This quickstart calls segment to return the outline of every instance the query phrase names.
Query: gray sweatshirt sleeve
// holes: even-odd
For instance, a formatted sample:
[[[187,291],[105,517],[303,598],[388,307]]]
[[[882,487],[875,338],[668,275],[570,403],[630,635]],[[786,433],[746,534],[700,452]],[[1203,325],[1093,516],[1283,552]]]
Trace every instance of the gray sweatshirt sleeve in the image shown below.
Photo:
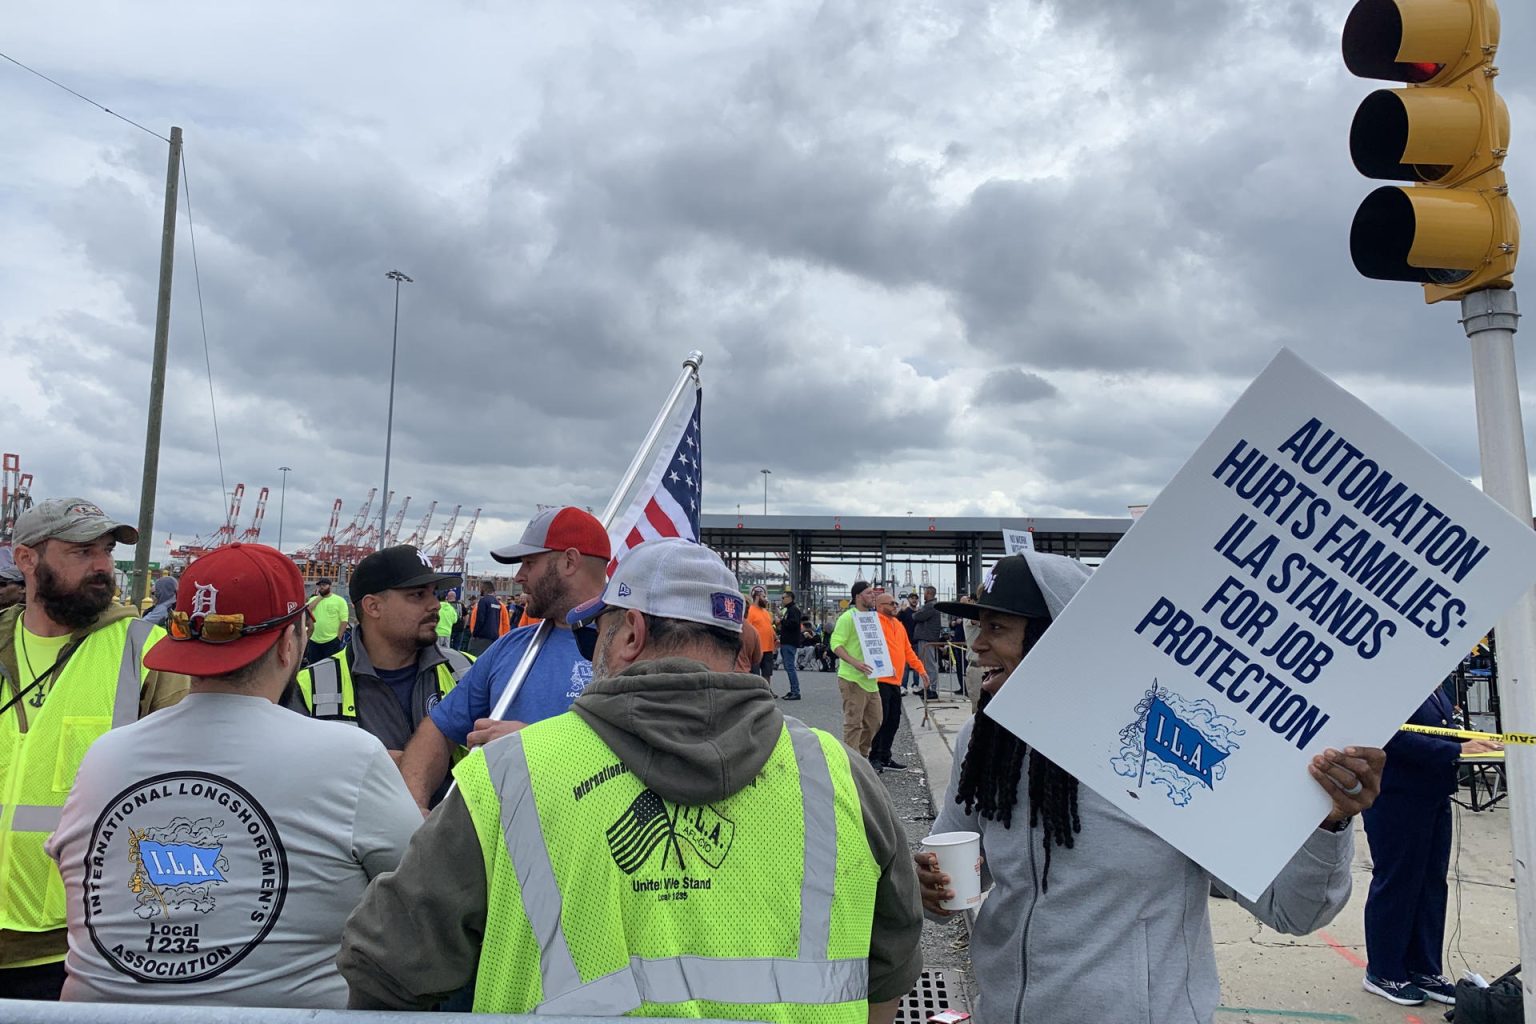
[[[915,985],[922,968],[920,937],[923,919],[918,882],[902,824],[891,804],[888,792],[863,757],[848,758],[860,796],[866,834],[881,874],[876,888],[869,957],[869,1002],[876,1003],[906,996]]]
[[[1354,849],[1353,828],[1336,833],[1315,829],[1273,882],[1257,900],[1251,902],[1234,893],[1233,898],[1266,925],[1284,934],[1305,935],[1329,923],[1348,903],[1352,886],[1350,871]]]
[[[353,853],[370,879],[397,868],[414,833],[421,825],[421,813],[404,784],[403,778],[387,752],[374,742],[366,771],[360,783],[353,824]]]
[[[348,1007],[368,1009],[424,1009],[468,984],[475,977],[485,928],[487,895],[486,874],[479,838],[462,797],[456,789],[437,807],[412,838],[397,871],[376,877],[346,923],[337,964],[350,989]]]

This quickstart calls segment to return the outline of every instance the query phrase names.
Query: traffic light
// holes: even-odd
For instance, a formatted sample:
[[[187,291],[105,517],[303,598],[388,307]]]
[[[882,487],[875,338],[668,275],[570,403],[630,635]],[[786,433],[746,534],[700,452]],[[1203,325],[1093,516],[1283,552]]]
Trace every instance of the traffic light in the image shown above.
[[[1356,269],[1368,278],[1422,283],[1427,303],[1453,298],[1484,288],[1510,287],[1518,250],[1519,225],[1502,170],[1510,134],[1508,111],[1492,85],[1498,70],[1493,63],[1499,40],[1499,15],[1494,0],[1359,0],[1346,20],[1341,43],[1346,67],[1359,77],[1408,83],[1406,88],[1377,90],[1366,97],[1356,112],[1350,131],[1350,153],[1357,169],[1367,177],[1414,183],[1379,187],[1362,202],[1351,227],[1350,250]]]

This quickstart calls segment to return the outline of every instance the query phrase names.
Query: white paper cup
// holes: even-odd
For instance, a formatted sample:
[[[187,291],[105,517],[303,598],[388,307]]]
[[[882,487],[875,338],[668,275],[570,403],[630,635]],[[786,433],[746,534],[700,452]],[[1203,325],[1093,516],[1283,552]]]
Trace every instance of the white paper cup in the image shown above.
[[[931,835],[922,840],[923,849],[936,855],[939,871],[950,877],[949,888],[955,895],[940,904],[945,910],[962,910],[976,907],[981,902],[980,834],[972,831],[957,831]]]

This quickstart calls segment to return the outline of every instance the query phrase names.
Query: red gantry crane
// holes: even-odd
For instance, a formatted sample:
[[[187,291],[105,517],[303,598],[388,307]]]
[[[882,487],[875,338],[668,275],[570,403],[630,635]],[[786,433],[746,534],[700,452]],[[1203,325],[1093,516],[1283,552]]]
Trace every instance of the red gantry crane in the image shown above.
[[[265,486],[261,488],[249,527],[241,533],[239,539],[240,543],[258,543],[269,494],[269,488]]]
[[[452,545],[444,565],[441,571],[463,575],[467,569],[467,557],[471,541],[482,509],[478,507],[474,512],[470,521],[458,541]]]
[[[407,540],[406,543],[419,549],[425,544],[431,522],[438,503],[435,499],[429,507],[428,511],[420,523]]]

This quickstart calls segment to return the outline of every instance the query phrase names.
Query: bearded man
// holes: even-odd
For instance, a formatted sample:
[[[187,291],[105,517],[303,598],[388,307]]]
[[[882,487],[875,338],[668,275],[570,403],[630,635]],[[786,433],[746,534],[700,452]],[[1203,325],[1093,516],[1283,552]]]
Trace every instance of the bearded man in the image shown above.
[[[551,630],[502,721],[491,717],[502,693],[540,627],[535,625],[516,628],[500,637],[421,722],[404,751],[400,766],[408,786],[422,808],[427,809],[445,778],[457,746],[475,747],[525,726],[564,713],[592,678],[592,664],[581,652],[564,616],[574,607],[603,593],[612,548],[607,532],[595,517],[576,506],[548,509],[531,521],[518,544],[490,552],[500,562],[519,565],[513,580],[524,589],[526,615],[551,621]]]
[[[0,991],[12,998],[57,999],[65,978],[64,959],[67,947],[62,879],[43,846],[57,824],[70,784],[90,744],[102,734],[181,700],[190,685],[186,676],[150,671],[142,666],[143,654],[165,635],[163,630],[136,617],[132,608],[114,604],[113,552],[117,543],[136,544],[139,531],[107,516],[97,505],[79,497],[44,500],[17,517],[13,537],[15,562],[25,581],[25,603],[0,612],[0,849]]]

